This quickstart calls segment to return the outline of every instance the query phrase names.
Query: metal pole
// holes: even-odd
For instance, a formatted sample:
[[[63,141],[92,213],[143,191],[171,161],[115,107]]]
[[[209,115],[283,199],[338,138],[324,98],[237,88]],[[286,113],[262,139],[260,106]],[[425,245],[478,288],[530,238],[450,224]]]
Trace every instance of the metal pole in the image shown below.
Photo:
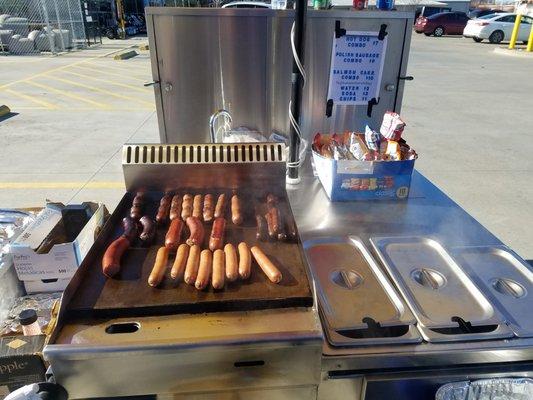
[[[307,0],[297,0],[295,14],[295,46],[296,52],[303,66],[304,59],[305,39],[305,28],[307,8]],[[295,120],[300,124],[300,112],[304,81],[302,76],[295,61],[293,59],[291,94],[291,112]],[[298,161],[299,157],[299,152],[300,140],[297,131],[291,123],[290,125],[289,148],[289,163],[294,163]],[[298,167],[292,166],[288,168],[288,177],[293,180],[297,180],[299,174]]]
[[[522,16],[521,14],[517,14],[510,41],[509,45],[509,49],[511,50],[515,48],[515,46],[517,39],[521,21]]]

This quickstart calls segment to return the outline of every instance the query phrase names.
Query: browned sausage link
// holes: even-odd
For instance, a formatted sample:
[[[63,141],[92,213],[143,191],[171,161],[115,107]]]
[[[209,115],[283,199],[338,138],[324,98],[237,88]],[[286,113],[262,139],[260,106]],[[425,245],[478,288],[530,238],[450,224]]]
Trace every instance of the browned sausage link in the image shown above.
[[[112,277],[116,275],[120,270],[120,261],[123,254],[130,246],[130,242],[128,238],[124,236],[121,236],[110,244],[106,250],[103,257],[102,262],[102,271],[104,275],[108,277]]]
[[[165,238],[165,247],[172,251],[176,251],[179,245],[181,240],[181,236],[183,228],[183,221],[180,219],[176,219],[171,222]]]
[[[140,192],[138,192],[134,198],[132,204],[132,206],[130,210],[130,217],[135,220],[139,220],[142,216],[143,212],[145,198],[144,200],[144,193]]]
[[[181,216],[184,221],[189,217],[192,215],[193,205],[193,199],[192,195],[186,193],[183,197],[182,207]]]
[[[271,282],[275,283],[279,283],[282,279],[282,275],[278,268],[275,266],[262,250],[257,246],[253,246],[250,250],[255,259],[257,263]]]
[[[157,223],[162,224],[164,224],[168,222],[171,203],[172,198],[169,194],[165,194],[160,201],[160,203],[156,218]]]
[[[240,225],[243,221],[243,219],[240,199],[237,195],[233,195],[231,199],[231,208],[232,220],[233,224],[238,225]]]
[[[197,218],[202,219],[203,215],[202,202],[202,194],[198,194],[194,196],[193,203],[193,207],[192,216],[196,217]]]
[[[190,232],[190,235],[186,242],[189,246],[198,245],[202,245],[204,237],[204,230],[202,222],[199,218],[191,216],[187,218],[186,222]]]
[[[144,200],[145,194],[142,192],[138,192],[134,198],[132,202],[132,205],[137,205],[141,206],[144,205],[145,199]]]
[[[272,194],[268,194],[266,198],[267,205],[269,208],[277,206],[278,200],[276,196]]]
[[[143,216],[139,221],[143,229],[139,236],[144,245],[148,245],[152,243],[156,233],[155,225],[152,219],[147,216]]]
[[[209,249],[212,251],[223,248],[224,237],[224,233],[226,224],[225,218],[215,218],[212,228],[209,243]]]
[[[276,238],[279,231],[279,210],[275,207],[271,207],[265,216],[266,222],[267,220],[268,232],[270,238],[274,239]]]
[[[219,218],[224,216],[224,214],[226,203],[225,198],[225,194],[220,194],[222,195],[219,195],[215,208],[214,216],[215,218]]]
[[[157,253],[154,265],[148,279],[148,284],[153,287],[158,286],[162,281],[164,277],[166,270],[166,266],[168,259],[169,252],[168,248],[164,247],[160,247]]]
[[[181,212],[182,200],[181,196],[177,194],[172,198],[170,212],[170,220],[173,220],[180,217],[181,216]]]
[[[126,217],[122,219],[123,234],[130,242],[134,241],[138,234],[138,229],[137,224],[134,220],[129,217]]]
[[[277,237],[278,241],[285,241],[287,240],[287,236],[285,228],[284,219],[279,208],[275,206],[275,208],[278,212],[277,211],[278,219],[278,230]]]
[[[204,199],[203,212],[203,218],[205,222],[211,222],[213,218],[214,210],[214,198],[212,194],[207,194]]]
[[[256,239],[261,241],[265,241],[267,240],[267,236],[266,229],[267,229],[265,220],[261,215],[257,214],[256,217],[257,230],[256,233]]]
[[[288,237],[291,241],[296,241],[298,236],[295,221],[291,218],[286,218],[285,221],[286,230]]]

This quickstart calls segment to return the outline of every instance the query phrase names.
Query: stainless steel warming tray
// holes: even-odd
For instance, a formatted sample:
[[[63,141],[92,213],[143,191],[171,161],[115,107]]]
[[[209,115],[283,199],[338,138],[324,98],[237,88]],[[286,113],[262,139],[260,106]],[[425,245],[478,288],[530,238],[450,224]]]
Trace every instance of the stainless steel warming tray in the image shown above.
[[[491,338],[513,337],[513,335],[497,311],[473,282],[446,251],[438,241],[426,237],[393,237],[389,238],[371,238],[372,245],[395,283],[414,313],[419,323],[418,327],[425,339],[430,342],[476,340]]]
[[[355,237],[345,238],[325,238],[306,241],[304,245],[312,274],[317,286],[317,293],[321,307],[320,310],[325,324],[328,341],[335,346],[350,346],[368,344],[403,343],[421,342],[421,338],[414,326],[416,321],[411,312],[396,292],[361,241]]]
[[[517,337],[533,337],[533,320],[531,316],[533,311],[533,273],[527,263],[508,247],[502,246],[487,246],[459,247],[452,249],[452,253],[465,270],[479,286],[483,288],[487,297],[503,314],[507,322]]]

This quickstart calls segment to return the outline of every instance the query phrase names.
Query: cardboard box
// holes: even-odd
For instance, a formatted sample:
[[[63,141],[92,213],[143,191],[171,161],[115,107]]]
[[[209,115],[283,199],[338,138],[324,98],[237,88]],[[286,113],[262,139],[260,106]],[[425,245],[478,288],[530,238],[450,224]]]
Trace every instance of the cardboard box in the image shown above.
[[[38,335],[36,336],[8,336],[0,339],[0,392],[10,392],[20,387],[28,384],[41,382],[45,381],[45,366],[41,355],[45,340],[46,335]]]
[[[38,215],[36,221],[25,229],[11,245],[11,252],[18,277],[23,281],[39,281],[51,279],[70,279],[74,274],[93,244],[96,237],[103,225],[106,213],[105,206],[100,203],[91,218],[83,228],[74,241],[53,245],[49,252],[45,254],[38,254],[36,250],[47,236],[62,218],[59,210],[49,205]]]
[[[315,169],[327,195],[331,201],[377,200],[382,199],[406,199],[409,193],[411,178],[414,167],[415,160],[393,161],[369,161],[347,160],[337,160],[324,157],[313,151],[313,158]]]
[[[40,293],[44,293],[64,291],[69,283],[71,278],[59,279],[54,279],[36,280],[26,281],[22,281],[27,294]]]

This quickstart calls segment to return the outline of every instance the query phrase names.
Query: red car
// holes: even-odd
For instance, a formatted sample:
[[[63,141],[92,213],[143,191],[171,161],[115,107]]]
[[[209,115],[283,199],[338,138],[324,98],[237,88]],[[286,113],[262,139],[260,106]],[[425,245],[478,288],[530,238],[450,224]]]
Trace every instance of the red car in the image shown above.
[[[445,34],[450,35],[462,35],[469,18],[464,12],[443,12],[441,13],[435,14],[428,17],[419,17],[416,21],[414,28],[417,33],[423,33],[427,36],[433,35],[439,37]]]

